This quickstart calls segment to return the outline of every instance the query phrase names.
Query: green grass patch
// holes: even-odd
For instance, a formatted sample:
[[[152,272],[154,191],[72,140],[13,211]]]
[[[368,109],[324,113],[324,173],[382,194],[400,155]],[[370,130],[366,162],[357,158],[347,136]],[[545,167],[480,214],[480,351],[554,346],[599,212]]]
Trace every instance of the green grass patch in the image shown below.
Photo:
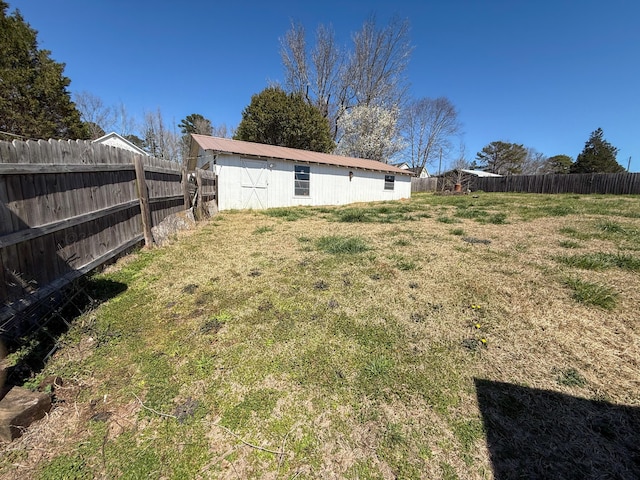
[[[555,257],[556,261],[565,265],[577,268],[592,270],[601,270],[613,268],[619,268],[625,270],[636,272],[640,271],[640,258],[628,254],[599,252],[567,256],[559,256]]]
[[[577,249],[582,247],[583,246],[579,243],[571,240],[563,240],[559,242],[559,246],[563,248],[570,249]]]
[[[613,289],[606,285],[586,281],[576,278],[569,278],[563,282],[573,290],[573,298],[577,301],[584,304],[595,306],[608,310],[614,309],[617,305],[618,295]]]
[[[310,210],[303,207],[298,207],[296,208],[279,208],[269,209],[263,212],[267,216],[275,218],[279,218],[288,221],[296,221],[309,216],[313,214]]]
[[[263,226],[256,228],[252,233],[257,235],[275,231],[273,230],[275,229],[271,226]]]
[[[362,237],[336,236],[324,236],[317,239],[315,243],[316,248],[326,253],[335,254],[340,254],[349,255],[361,253],[370,250],[370,248]]]
[[[560,369],[555,368],[551,370],[555,376],[556,382],[561,385],[573,387],[582,387],[586,385],[586,379],[580,374],[578,370],[574,368]]]
[[[500,225],[508,223],[507,220],[507,214],[503,212],[493,214],[488,217],[483,223],[488,223],[498,225]]]
[[[464,229],[460,228],[457,228],[449,230],[449,233],[452,235],[459,236],[463,236],[466,234]]]

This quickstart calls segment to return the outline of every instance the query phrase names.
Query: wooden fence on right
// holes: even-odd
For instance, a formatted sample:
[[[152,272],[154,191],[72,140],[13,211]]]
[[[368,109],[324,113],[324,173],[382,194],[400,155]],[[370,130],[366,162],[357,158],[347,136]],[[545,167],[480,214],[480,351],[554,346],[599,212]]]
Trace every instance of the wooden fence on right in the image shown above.
[[[487,192],[511,192],[556,194],[561,193],[592,194],[640,194],[640,173],[593,174],[559,174],[537,175],[520,175],[497,177],[475,177],[471,183],[470,187],[472,191],[481,190]]]

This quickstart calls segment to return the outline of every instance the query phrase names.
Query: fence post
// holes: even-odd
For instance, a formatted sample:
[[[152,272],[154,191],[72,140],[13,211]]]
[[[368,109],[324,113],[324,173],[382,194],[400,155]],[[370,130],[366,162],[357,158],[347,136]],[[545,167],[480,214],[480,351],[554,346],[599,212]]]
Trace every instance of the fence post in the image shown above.
[[[195,202],[196,210],[194,213],[196,220],[201,220],[204,218],[203,197],[202,193],[203,187],[202,170],[196,168],[196,185],[197,185]]]
[[[141,155],[134,155],[134,164],[136,176],[136,182],[140,206],[143,231],[146,248],[153,246],[153,239],[151,229],[151,215],[149,202],[148,191],[145,175],[143,159]]]
[[[190,199],[188,179],[188,174],[187,167],[183,165],[182,170],[182,183],[181,181],[183,191],[184,201],[184,209],[187,210],[191,207],[190,203]]]

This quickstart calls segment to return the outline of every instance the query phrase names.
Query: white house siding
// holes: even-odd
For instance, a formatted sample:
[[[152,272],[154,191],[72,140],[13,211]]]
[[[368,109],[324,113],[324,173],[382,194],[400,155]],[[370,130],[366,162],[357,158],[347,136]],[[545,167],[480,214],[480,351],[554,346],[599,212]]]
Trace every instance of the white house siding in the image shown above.
[[[397,200],[411,197],[411,177],[407,175],[395,175],[394,190],[385,190],[385,173],[325,165],[298,163],[292,161],[248,159],[235,155],[226,155],[220,154],[217,158],[215,170],[218,176],[218,210],[239,209],[258,209],[293,206],[341,205],[356,202],[391,200]],[[310,196],[294,196],[294,165],[308,165],[310,169]],[[349,178],[349,171],[353,172],[353,178]]]

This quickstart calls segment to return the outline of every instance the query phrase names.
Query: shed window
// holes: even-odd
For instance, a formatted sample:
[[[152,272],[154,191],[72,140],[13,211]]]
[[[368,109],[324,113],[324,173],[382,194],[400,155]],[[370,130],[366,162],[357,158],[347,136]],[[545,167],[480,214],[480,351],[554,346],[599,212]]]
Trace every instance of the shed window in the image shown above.
[[[308,166],[297,165],[294,167],[295,181],[294,179],[295,191],[295,196],[310,196],[310,167]]]
[[[387,190],[394,190],[394,188],[395,176],[391,175],[385,175],[385,180],[384,189]]]

